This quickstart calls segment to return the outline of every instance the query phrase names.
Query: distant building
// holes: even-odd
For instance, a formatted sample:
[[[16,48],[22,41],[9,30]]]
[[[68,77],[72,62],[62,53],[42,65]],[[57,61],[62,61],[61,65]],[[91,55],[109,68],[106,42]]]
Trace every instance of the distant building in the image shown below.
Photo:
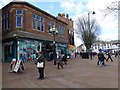
[[[87,51],[86,50],[86,48],[84,44],[80,44],[82,45],[79,45],[76,49],[78,53],[83,52]]]
[[[47,60],[50,60],[50,56],[54,49],[53,44],[53,35],[48,31],[52,28],[51,27],[55,26],[55,27],[58,31],[58,35],[55,36],[55,42],[56,52],[62,50],[60,49],[64,49],[65,52],[68,53],[68,48],[69,44],[75,45],[74,44],[74,33],[72,33],[72,35],[68,33],[69,27],[71,28],[73,28],[73,26],[70,27],[69,24],[62,19],[61,20],[58,14],[58,17],[55,17],[48,13],[34,6],[27,2],[20,1],[14,1],[12,2],[11,2],[2,8],[2,52],[2,57],[3,61],[7,61],[9,62],[14,58],[18,59],[16,60],[22,59],[33,60],[35,57],[35,51],[39,51],[44,52]],[[73,23],[73,21],[68,19],[67,21]]]
[[[112,41],[114,40],[110,41],[98,41],[94,43],[93,42],[92,49],[93,51],[98,52],[100,50],[98,49],[107,50],[113,50],[118,49],[120,44],[117,42],[116,43],[117,40]]]
[[[91,48],[92,52],[99,52],[99,49],[102,49],[104,51],[110,50],[115,51],[119,49],[120,49],[120,44],[119,40],[113,40],[109,41],[96,41],[96,42],[92,44]],[[77,47],[77,52],[81,52],[86,51],[86,50],[83,44],[81,44],[81,45]]]

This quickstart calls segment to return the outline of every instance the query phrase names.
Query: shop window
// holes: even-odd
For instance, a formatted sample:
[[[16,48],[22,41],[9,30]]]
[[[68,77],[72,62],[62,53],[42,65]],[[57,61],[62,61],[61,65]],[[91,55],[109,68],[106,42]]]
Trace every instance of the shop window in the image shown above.
[[[40,42],[36,41],[28,40],[19,40],[19,46],[18,44],[19,48],[18,51],[19,49],[18,53],[19,52],[18,58],[24,61],[26,61],[29,60],[27,61],[32,60],[36,60],[34,59],[38,56],[36,56],[36,51],[40,51],[41,45],[40,47]]]

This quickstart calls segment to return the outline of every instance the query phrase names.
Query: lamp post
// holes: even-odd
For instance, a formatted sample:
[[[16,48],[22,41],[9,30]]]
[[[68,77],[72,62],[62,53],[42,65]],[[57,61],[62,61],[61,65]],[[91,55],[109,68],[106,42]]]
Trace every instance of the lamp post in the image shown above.
[[[91,39],[91,35],[89,34],[91,34],[90,23],[90,13],[95,14],[95,12],[93,10],[92,12],[88,12],[88,26],[89,38],[90,39],[89,42],[90,45],[88,49],[89,49],[90,58],[92,59],[92,54],[91,45],[92,43],[90,37]]]
[[[90,38],[91,31],[90,26],[90,13],[95,14],[95,11],[91,11],[93,12],[88,12],[88,26],[89,38]],[[91,39],[89,44],[91,45]],[[91,48],[91,47],[90,46],[90,48]]]
[[[58,33],[58,31],[55,27],[55,26],[54,24],[53,28],[50,29],[50,33],[54,34],[53,35],[53,53],[54,65],[56,65],[56,46],[55,37]]]

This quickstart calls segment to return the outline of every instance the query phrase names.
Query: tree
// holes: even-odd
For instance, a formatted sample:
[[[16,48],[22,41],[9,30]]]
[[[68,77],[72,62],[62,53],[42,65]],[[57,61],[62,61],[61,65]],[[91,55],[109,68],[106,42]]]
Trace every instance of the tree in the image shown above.
[[[82,18],[78,18],[76,22],[77,30],[76,28],[76,33],[79,38],[81,38],[81,39],[86,47],[86,50],[89,50],[90,49],[92,44],[95,42],[97,37],[99,36],[100,32],[100,27],[95,19],[93,19],[89,21],[88,22],[88,18],[86,17],[80,17]]]
[[[120,0],[116,0],[112,2],[111,2],[107,5],[105,9],[101,10],[104,14],[104,16],[106,16],[110,14],[111,13],[115,13],[115,16],[117,16],[117,13],[119,9],[120,11],[120,7],[119,3],[120,5]]]

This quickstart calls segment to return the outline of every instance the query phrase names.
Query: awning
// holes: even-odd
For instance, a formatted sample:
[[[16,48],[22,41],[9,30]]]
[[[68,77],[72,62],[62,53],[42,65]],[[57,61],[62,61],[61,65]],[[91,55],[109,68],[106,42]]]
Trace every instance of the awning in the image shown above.
[[[69,50],[71,49],[72,50],[76,47],[74,45],[70,45],[68,46]]]

